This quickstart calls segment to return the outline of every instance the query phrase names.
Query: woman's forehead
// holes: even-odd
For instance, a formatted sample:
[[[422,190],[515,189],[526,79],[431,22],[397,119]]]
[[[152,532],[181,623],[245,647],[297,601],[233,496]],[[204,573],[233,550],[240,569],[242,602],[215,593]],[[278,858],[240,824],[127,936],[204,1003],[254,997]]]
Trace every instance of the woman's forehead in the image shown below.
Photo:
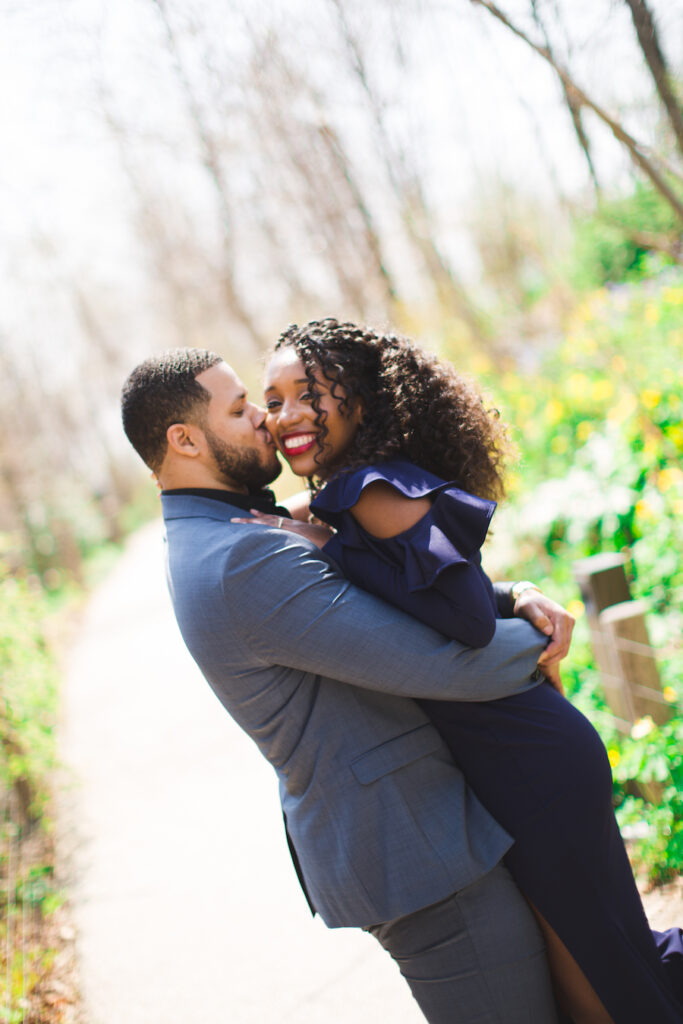
[[[276,351],[271,357],[266,367],[264,378],[264,384],[266,388],[285,381],[289,382],[299,378],[306,379],[304,365],[294,348],[289,345]]]

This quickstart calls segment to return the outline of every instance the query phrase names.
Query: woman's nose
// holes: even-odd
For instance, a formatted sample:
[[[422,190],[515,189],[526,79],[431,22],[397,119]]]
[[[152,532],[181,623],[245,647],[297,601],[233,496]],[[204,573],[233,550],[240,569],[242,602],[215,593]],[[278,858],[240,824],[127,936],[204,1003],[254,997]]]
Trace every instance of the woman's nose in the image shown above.
[[[284,400],[278,413],[278,423],[280,427],[287,427],[295,424],[301,419],[301,410],[299,404],[295,401],[290,401]]]

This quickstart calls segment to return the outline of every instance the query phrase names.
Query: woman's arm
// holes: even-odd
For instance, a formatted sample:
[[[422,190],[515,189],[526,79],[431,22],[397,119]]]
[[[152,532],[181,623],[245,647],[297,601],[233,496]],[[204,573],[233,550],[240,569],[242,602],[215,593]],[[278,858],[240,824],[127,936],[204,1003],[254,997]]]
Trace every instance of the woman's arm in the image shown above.
[[[372,548],[362,550],[346,549],[343,554],[343,567],[346,576],[358,586],[373,593],[449,638],[473,648],[485,647],[495,633],[496,619],[480,574],[473,566],[463,564],[445,569],[431,586],[418,590],[409,590],[404,572],[383,559]],[[323,549],[341,563],[336,550],[337,538],[333,538]]]
[[[410,588],[404,574],[382,558],[378,552],[370,548],[357,555],[351,551],[345,552],[345,565],[357,583],[372,590],[447,636],[473,647],[482,647],[489,643],[495,630],[495,613],[490,592],[479,566],[463,561],[444,567],[431,584],[418,590]],[[408,498],[385,481],[375,481],[366,486],[350,511],[364,531],[377,541],[381,550],[381,540],[392,538],[409,530],[431,512],[432,502],[428,497]]]
[[[374,481],[364,488],[358,500],[350,510],[357,522],[371,535],[380,539],[393,537],[409,529],[431,511],[432,503],[429,497],[408,498],[384,481]]]

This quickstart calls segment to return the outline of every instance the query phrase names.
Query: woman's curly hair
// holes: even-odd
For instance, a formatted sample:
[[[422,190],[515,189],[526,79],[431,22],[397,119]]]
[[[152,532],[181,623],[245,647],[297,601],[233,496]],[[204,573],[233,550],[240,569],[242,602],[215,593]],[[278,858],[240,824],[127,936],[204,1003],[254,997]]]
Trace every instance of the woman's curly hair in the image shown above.
[[[504,496],[503,462],[511,447],[497,410],[486,408],[477,389],[450,366],[407,339],[327,318],[303,326],[291,325],[281,334],[275,348],[294,347],[303,364],[313,397],[312,404],[316,414],[316,424],[323,442],[326,430],[315,378],[317,370],[330,382],[331,393],[346,414],[356,399],[362,400],[363,418],[350,446],[336,464],[322,466],[316,482],[321,483],[339,471],[398,458],[406,459],[446,480],[454,480],[462,488],[483,497],[496,499]]]

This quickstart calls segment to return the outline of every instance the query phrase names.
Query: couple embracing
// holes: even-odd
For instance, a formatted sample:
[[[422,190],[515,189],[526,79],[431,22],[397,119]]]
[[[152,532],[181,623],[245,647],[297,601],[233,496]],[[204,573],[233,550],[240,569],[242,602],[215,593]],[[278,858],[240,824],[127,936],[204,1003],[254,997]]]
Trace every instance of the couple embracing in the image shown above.
[[[219,356],[201,349],[175,349],[136,367],[124,386],[122,405],[125,433],[161,485],[168,544],[168,578],[176,616],[187,647],[226,709],[255,742],[277,773],[290,848],[308,902],[330,927],[355,926],[369,930],[396,961],[426,1019],[435,1024],[676,1024],[683,1019],[683,944],[680,930],[650,931],[612,811],[610,770],[603,744],[588,721],[562,697],[558,663],[568,650],[573,620],[531,583],[492,584],[482,569],[480,552],[502,485],[505,431],[474,389],[452,369],[407,340],[328,319],[285,330],[267,363],[264,409],[253,403],[236,375]],[[280,507],[267,487],[280,473],[279,452],[309,485],[309,496]]]

